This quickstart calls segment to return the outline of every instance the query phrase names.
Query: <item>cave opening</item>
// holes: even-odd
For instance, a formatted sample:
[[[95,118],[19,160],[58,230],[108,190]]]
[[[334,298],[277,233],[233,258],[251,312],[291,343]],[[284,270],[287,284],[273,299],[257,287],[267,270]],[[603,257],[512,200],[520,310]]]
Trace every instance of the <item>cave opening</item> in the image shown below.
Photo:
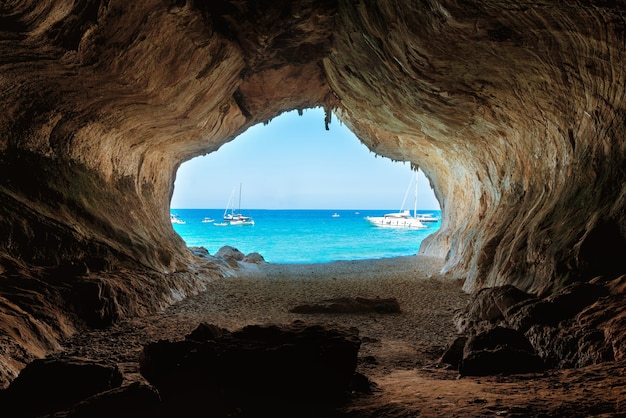
[[[301,263],[383,258],[416,254],[423,239],[438,230],[441,224],[440,206],[423,171],[415,172],[410,163],[391,160],[372,153],[346,126],[335,120],[325,129],[326,116],[322,107],[301,111],[287,112],[272,120],[252,127],[214,152],[185,162],[178,170],[171,202],[172,226],[189,247],[203,247],[213,254],[226,244],[246,253],[259,252],[267,261],[281,263]],[[410,215],[431,215],[437,220],[422,223],[422,228],[379,228],[368,222],[368,217],[398,212],[409,209]],[[253,219],[254,227],[235,227],[223,219],[235,211]]]

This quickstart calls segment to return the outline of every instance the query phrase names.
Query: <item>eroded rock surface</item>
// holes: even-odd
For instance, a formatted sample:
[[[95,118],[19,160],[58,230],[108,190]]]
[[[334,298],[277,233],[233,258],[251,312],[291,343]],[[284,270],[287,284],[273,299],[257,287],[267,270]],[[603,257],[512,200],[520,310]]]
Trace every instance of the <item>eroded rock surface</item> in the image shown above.
[[[157,389],[163,402],[160,408],[189,416],[204,416],[208,413],[212,416],[253,415],[302,416],[318,416],[316,411],[343,403],[354,389],[358,351],[361,343],[357,330],[332,328],[323,325],[296,322],[287,326],[265,325],[250,325],[232,332],[209,324],[202,324],[182,341],[161,340],[145,346],[140,362],[142,375]]]
[[[167,220],[176,169],[189,158],[216,150],[252,125],[269,120],[287,110],[324,106],[331,129],[331,111],[375,153],[419,165],[431,180],[445,216],[440,231],[423,242],[420,253],[446,258],[445,273],[464,279],[467,292],[509,283],[536,296],[547,296],[573,281],[587,281],[597,276],[615,277],[626,272],[626,167],[625,8],[621,2],[559,2],[518,4],[491,0],[390,2],[366,1],[109,1],[93,0],[45,2],[9,0],[0,5],[0,221],[0,307],[2,338],[9,342],[2,354],[5,378],[13,378],[25,359],[53,350],[58,338],[76,331],[85,321],[97,324],[160,309],[164,305],[203,288],[197,272],[198,257],[188,251]],[[223,264],[209,260],[203,269],[218,275]],[[603,299],[595,314],[601,317],[606,303],[620,303]],[[73,297],[84,290],[88,296],[75,305]],[[605,329],[619,330],[618,322],[608,322]]]
[[[588,283],[576,282],[543,299],[530,296],[511,286],[484,289],[473,297],[466,308],[457,314],[456,323],[460,336],[451,343],[447,351],[442,357],[442,362],[459,369],[462,374],[490,374],[539,371],[542,367],[555,368],[582,367],[615,360],[621,361],[625,359],[626,337],[621,327],[626,319],[626,295],[624,291],[625,275],[611,280],[599,277]],[[502,304],[503,299],[518,302]]]
[[[97,362],[78,358],[48,358],[37,359],[27,365],[6,390],[0,392],[0,398],[2,402],[4,414],[16,417],[33,417],[46,416],[68,409],[78,402],[95,395],[121,387],[123,379],[122,374],[114,363]]]

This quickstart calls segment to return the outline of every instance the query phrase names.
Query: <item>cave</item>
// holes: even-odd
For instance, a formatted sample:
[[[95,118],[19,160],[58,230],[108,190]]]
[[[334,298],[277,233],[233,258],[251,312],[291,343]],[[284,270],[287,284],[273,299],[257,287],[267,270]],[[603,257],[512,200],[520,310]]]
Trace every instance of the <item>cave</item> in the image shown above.
[[[559,291],[571,295],[602,285],[611,291],[586,310],[599,333],[612,342],[611,354],[597,358],[624,367],[624,281],[626,240],[626,104],[626,7],[619,1],[534,2],[519,4],[486,0],[439,0],[392,2],[339,0],[257,1],[152,0],[139,3],[110,0],[8,1],[0,4],[0,133],[0,337],[2,341],[0,381],[5,388],[31,360],[55,351],[63,338],[159,311],[206,288],[203,277],[228,275],[224,268],[199,259],[173,231],[167,217],[177,168],[186,160],[214,151],[256,123],[263,123],[287,111],[323,107],[328,125],[338,118],[374,153],[418,166],[428,177],[447,219],[440,229],[421,244],[420,255],[443,259],[441,274],[463,282],[463,291],[472,296],[509,285],[544,301],[532,312],[552,315]],[[549,344],[556,334],[535,334]],[[571,364],[590,365],[579,358]]]

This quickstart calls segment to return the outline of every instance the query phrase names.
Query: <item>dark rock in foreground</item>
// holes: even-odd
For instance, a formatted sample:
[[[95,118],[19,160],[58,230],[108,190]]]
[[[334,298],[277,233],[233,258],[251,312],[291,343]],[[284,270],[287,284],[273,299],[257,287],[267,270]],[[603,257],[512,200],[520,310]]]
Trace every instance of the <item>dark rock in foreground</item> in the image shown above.
[[[374,312],[379,313],[401,313],[399,302],[394,298],[388,298],[384,299],[380,298],[369,299],[360,297],[354,298],[337,298],[324,300],[320,302],[312,304],[307,304],[296,306],[289,311],[295,313],[307,314],[324,313],[341,313],[345,314],[368,313]]]
[[[14,416],[22,416],[27,417],[44,415],[63,410],[88,397],[119,387],[122,383],[122,375],[116,365],[77,358],[48,358],[37,359],[27,365],[6,390],[0,392],[0,403],[3,413],[13,411]]]
[[[159,392],[166,405],[188,405],[202,399],[208,409],[228,410],[234,407],[259,411],[272,405],[275,410],[289,404],[304,404],[317,407],[335,405],[346,399],[353,387],[358,351],[361,343],[356,329],[344,330],[330,329],[320,325],[310,325],[298,321],[288,326],[248,326],[238,331],[232,332],[207,324],[202,324],[183,341],[159,341],[146,346],[140,361],[141,373]]]
[[[475,375],[534,372],[544,367],[553,368],[581,367],[625,358],[626,335],[623,331],[626,315],[626,275],[612,279],[598,277],[588,282],[576,282],[545,298],[539,298],[526,294],[510,285],[482,290],[476,293],[465,309],[456,316],[455,321],[461,336],[452,342],[440,361],[453,367],[459,367],[460,374]]]
[[[484,375],[538,372],[544,369],[543,361],[536,353],[527,338],[520,332],[509,328],[495,327],[469,338],[465,344],[463,357],[459,365],[459,371],[461,375]]]
[[[88,418],[121,417],[149,417],[153,418],[159,416],[158,412],[161,400],[157,391],[151,386],[137,382],[97,394],[79,403],[73,407],[67,415],[67,418],[90,417]]]

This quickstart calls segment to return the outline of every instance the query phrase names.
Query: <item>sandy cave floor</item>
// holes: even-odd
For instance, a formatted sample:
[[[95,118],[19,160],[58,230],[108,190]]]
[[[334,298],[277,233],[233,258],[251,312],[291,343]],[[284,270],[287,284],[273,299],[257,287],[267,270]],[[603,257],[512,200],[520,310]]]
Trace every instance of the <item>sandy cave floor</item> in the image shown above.
[[[626,362],[612,363],[580,369],[511,376],[475,377],[458,378],[458,372],[438,367],[437,362],[445,347],[455,336],[452,318],[455,311],[465,305],[470,297],[461,290],[462,283],[439,275],[442,260],[419,256],[389,259],[294,265],[266,264],[242,270],[237,276],[209,281],[206,292],[184,300],[153,316],[125,321],[109,328],[81,334],[66,342],[64,348],[65,353],[92,359],[107,359],[117,361],[128,383],[143,379],[138,370],[138,358],[144,344],[162,339],[177,340],[183,338],[201,322],[212,323],[232,331],[249,324],[288,324],[295,320],[359,328],[362,343],[358,370],[375,382],[379,389],[371,395],[355,398],[340,414],[353,417],[474,416],[626,416]],[[287,312],[295,306],[331,298],[356,296],[370,298],[397,298],[402,314],[296,314]]]

